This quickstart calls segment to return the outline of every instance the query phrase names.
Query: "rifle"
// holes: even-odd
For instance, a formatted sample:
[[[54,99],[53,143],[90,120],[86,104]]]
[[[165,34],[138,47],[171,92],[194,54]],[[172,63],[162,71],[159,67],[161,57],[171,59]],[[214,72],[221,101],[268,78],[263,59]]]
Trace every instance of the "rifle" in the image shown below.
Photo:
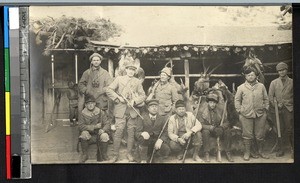
[[[170,117],[171,116],[169,116],[162,129],[157,139],[157,140],[160,139],[161,136],[164,131],[165,128],[169,121]],[[153,163],[152,162],[154,155],[155,151],[156,151],[154,147],[153,149],[149,163]]]
[[[186,156],[188,149],[189,146],[191,142],[192,138],[192,135],[188,140],[187,144],[185,148],[182,160],[182,163],[186,162],[185,161]],[[195,118],[196,118],[198,113],[202,97],[203,96],[199,96],[198,104],[195,114]]]
[[[100,136],[101,135],[97,134],[97,160],[98,162],[103,161],[101,148],[100,141]]]
[[[221,152],[220,141],[220,137],[217,137],[217,162],[222,162]],[[226,99],[224,106],[222,117],[221,121],[220,126],[222,126],[225,119],[225,116],[227,108],[227,101]]]
[[[130,103],[126,98],[125,96],[120,93],[117,92],[117,94],[123,98],[127,104],[128,105],[131,107],[142,120],[144,119],[134,106],[130,104]]]
[[[156,81],[156,83],[154,83],[153,87],[150,91],[150,94],[147,96],[146,101],[148,101],[152,99],[153,99],[155,90],[156,90],[159,84],[159,81]]]
[[[272,152],[273,152],[277,145],[283,146],[282,145],[281,137],[280,122],[279,113],[278,106],[278,102],[276,97],[274,97],[274,101],[275,113],[276,120],[277,130],[277,134],[278,138],[276,142],[271,151]]]

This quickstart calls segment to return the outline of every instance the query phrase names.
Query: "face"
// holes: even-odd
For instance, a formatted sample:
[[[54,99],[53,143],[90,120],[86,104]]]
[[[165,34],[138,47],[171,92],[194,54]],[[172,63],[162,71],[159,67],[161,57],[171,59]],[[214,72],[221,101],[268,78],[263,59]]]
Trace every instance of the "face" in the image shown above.
[[[285,77],[287,74],[287,69],[282,69],[284,70],[279,70],[278,73],[280,77]]]
[[[177,107],[176,110],[176,114],[181,117],[183,117],[184,116],[186,112],[186,108],[184,107]]]
[[[95,67],[99,67],[101,63],[101,59],[97,56],[94,56],[92,59],[91,64]]]
[[[250,83],[251,83],[255,82],[257,78],[256,74],[252,71],[253,72],[249,72],[251,73],[245,75],[246,80]]]
[[[85,107],[90,111],[94,110],[96,103],[94,102],[89,102],[85,104]]]
[[[151,115],[156,115],[158,112],[158,106],[156,105],[152,105],[148,107],[148,110]]]
[[[216,102],[214,101],[208,101],[208,105],[210,108],[211,109],[215,109],[216,105]]]
[[[164,82],[168,81],[169,77],[166,73],[162,72],[160,75],[160,80]]]
[[[136,69],[132,67],[128,67],[127,69],[126,67],[126,72],[129,77],[133,77],[136,71]]]

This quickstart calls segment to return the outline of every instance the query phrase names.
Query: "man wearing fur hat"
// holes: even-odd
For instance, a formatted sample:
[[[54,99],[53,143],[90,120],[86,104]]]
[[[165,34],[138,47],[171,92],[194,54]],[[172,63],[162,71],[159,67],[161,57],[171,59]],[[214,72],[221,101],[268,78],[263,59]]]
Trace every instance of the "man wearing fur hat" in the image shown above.
[[[178,154],[177,157],[180,161],[183,157],[183,151],[185,148],[190,137],[191,139],[192,137],[190,146],[188,148],[194,147],[193,160],[198,162],[202,161],[198,155],[200,148],[202,144],[202,139],[200,130],[202,129],[202,125],[201,124],[191,112],[187,112],[186,109],[185,104],[183,100],[177,100],[175,104],[175,114],[170,117],[168,125],[168,135],[171,140],[170,143],[171,152],[172,151]]]
[[[200,109],[199,118],[198,118],[201,123],[203,128],[202,127],[203,146],[205,157],[204,161],[208,162],[210,161],[209,154],[210,149],[209,144],[210,140],[209,142],[210,137],[218,137],[222,139],[223,139],[224,145],[225,147],[226,157],[229,162],[233,162],[233,160],[231,156],[231,132],[229,128],[229,123],[227,119],[227,111],[224,111],[224,107],[224,103],[219,103],[219,97],[216,93],[211,93],[207,95],[206,100],[207,101]],[[225,112],[224,119],[223,118],[223,123],[221,126],[222,117],[224,112]]]
[[[171,68],[167,67],[164,67],[160,72],[160,79],[153,87],[152,91],[149,95],[147,99],[148,100],[152,99],[153,98],[157,99],[159,102],[159,110],[158,110],[160,115],[171,115],[174,108],[174,107],[175,102],[179,99],[179,95],[178,95],[177,90],[170,82],[172,72]]]
[[[89,95],[93,96],[95,98],[97,107],[103,110],[107,110],[108,108],[108,98],[106,94],[106,88],[111,84],[113,80],[107,71],[100,66],[101,62],[102,62],[103,58],[100,54],[96,53],[94,53],[89,57],[90,63],[91,61],[90,68],[85,71],[82,76],[80,80],[78,85],[79,89],[79,92],[84,95],[84,96]],[[78,110],[82,110],[82,105]]]
[[[124,128],[126,127],[128,136],[127,143],[127,157],[130,162],[133,162],[132,150],[134,143],[134,130],[136,126],[136,120],[138,116],[137,112],[140,112],[136,107],[141,106],[144,102],[146,96],[140,81],[136,78],[134,76],[137,70],[137,66],[133,59],[127,59],[125,66],[126,70],[126,76],[120,76],[116,77],[114,81],[109,85],[106,92],[109,98],[115,103],[113,112],[115,117],[115,124],[116,130],[114,136],[114,157],[111,162],[116,162],[118,159],[120,146]],[[134,107],[136,111],[132,108]]]
[[[242,125],[242,135],[244,142],[245,147],[244,158],[245,162],[250,160],[250,151],[251,143],[256,139],[258,147],[258,152],[261,157],[265,159],[269,158],[263,151],[264,144],[264,140],[266,131],[265,129],[266,123],[267,112],[269,108],[269,100],[265,86],[261,83],[257,81],[258,72],[255,68],[249,67],[243,71],[244,73],[246,81],[238,87],[235,97],[235,106],[236,110],[239,114],[239,119]]]
[[[101,149],[101,159],[105,161],[109,160],[108,159],[107,153],[107,149],[109,138],[108,131],[109,133],[110,127],[110,121],[108,118],[106,113],[101,110],[97,107],[96,106],[96,102],[93,96],[87,96],[85,102],[85,107],[82,111],[80,116],[79,114],[79,123],[78,127],[80,132],[80,136],[79,136],[81,144],[82,150],[82,154],[81,154],[79,162],[83,163],[88,159],[88,155],[87,151],[90,144],[97,143],[97,147]]]
[[[169,139],[167,135],[167,128],[165,125],[167,118],[158,114],[158,107],[159,101],[154,99],[147,102],[147,106],[148,112],[143,115],[143,121],[140,117],[138,120],[136,129],[135,136],[138,141],[139,155],[140,155],[141,163],[146,163],[150,158],[154,147],[156,151],[155,156],[157,158],[157,162],[161,162],[162,158],[164,158],[168,156],[170,152],[169,143]],[[158,137],[162,131],[162,134],[158,140]]]
[[[276,79],[271,82],[269,89],[269,97],[271,106],[274,107],[274,97],[276,97],[278,107],[279,111],[280,125],[280,130],[283,135],[289,138],[290,144],[293,152],[294,137],[293,132],[293,123],[294,125],[293,116],[293,79],[292,79],[287,76],[288,66],[285,62],[279,62],[281,63],[277,64],[276,69],[280,77]],[[278,150],[276,154],[277,157],[283,156],[284,154],[281,141],[278,141]],[[274,126],[276,126],[275,114],[273,114],[273,118]]]

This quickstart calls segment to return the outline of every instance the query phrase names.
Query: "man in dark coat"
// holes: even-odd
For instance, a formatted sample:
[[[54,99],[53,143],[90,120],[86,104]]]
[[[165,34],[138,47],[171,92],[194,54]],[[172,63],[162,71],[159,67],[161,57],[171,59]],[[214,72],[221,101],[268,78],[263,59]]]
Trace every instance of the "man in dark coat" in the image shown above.
[[[210,149],[209,142],[210,137],[216,137],[223,138],[224,145],[225,147],[226,157],[229,162],[233,162],[233,160],[231,156],[231,132],[229,128],[229,123],[227,119],[227,110],[224,111],[224,103],[219,103],[219,99],[218,95],[214,93],[211,93],[206,96],[207,102],[200,109],[200,114],[199,112],[198,118],[202,125],[203,148],[204,149],[205,157],[204,161],[208,162],[210,161],[209,154]],[[222,118],[224,112],[225,112],[223,122],[222,126],[221,124]]]
[[[153,99],[147,102],[148,112],[143,115],[143,121],[140,117],[138,121],[137,120],[137,125],[136,129],[135,136],[138,142],[139,153],[141,161],[141,163],[146,163],[151,157],[152,152],[154,147],[156,151],[156,156],[158,160],[157,162],[161,162],[162,158],[166,158],[170,153],[170,149],[168,145],[169,141],[167,134],[167,130],[166,123],[167,118],[158,114],[158,107],[160,101]],[[159,139],[158,137],[162,131],[162,134]]]
[[[80,132],[80,136],[79,136],[81,143],[82,150],[82,154],[80,157],[80,163],[84,163],[88,158],[88,156],[87,151],[90,144],[97,143],[98,148],[102,149],[101,150],[102,160],[107,161],[108,159],[107,153],[107,149],[109,138],[108,131],[109,133],[110,127],[110,121],[106,113],[101,110],[97,107],[96,108],[96,103],[95,99],[91,96],[87,96],[85,102],[85,107],[82,111],[80,116],[79,114],[79,125],[78,127]]]

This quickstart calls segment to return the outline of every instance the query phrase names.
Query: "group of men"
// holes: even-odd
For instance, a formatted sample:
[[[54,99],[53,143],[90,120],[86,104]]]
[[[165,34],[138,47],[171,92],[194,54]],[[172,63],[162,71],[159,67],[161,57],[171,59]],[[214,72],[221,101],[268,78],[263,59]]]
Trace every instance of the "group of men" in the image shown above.
[[[182,100],[176,89],[170,82],[172,72],[170,68],[163,68],[160,73],[160,79],[154,86],[148,96],[144,92],[142,82],[135,77],[138,67],[129,57],[125,63],[126,75],[112,78],[107,71],[100,66],[103,57],[97,53],[93,53],[89,59],[91,61],[90,68],[84,72],[78,84],[79,93],[81,97],[78,103],[79,118],[78,123],[82,153],[79,161],[83,164],[88,158],[88,145],[96,142],[101,154],[100,160],[108,161],[107,150],[108,142],[113,139],[113,156],[109,161],[113,163],[119,161],[119,152],[122,140],[126,136],[127,156],[129,162],[137,161],[142,163],[161,162],[173,152],[179,159],[184,159],[184,151],[193,148],[193,160],[197,162],[203,161],[199,156],[201,146],[203,146],[204,156],[204,161],[210,162],[210,138],[219,138],[223,141],[226,157],[229,162],[234,161],[231,155],[231,128],[227,119],[227,111],[223,103],[219,102],[220,98],[217,93],[211,92],[205,96],[205,102],[197,109],[196,114],[186,111],[186,102]],[[269,102],[274,105],[273,98],[276,97],[281,118],[282,125],[293,141],[293,81],[287,75],[288,66],[284,63],[279,63],[276,67],[280,77],[273,81],[270,86],[269,97],[264,86],[257,81],[257,73],[255,69],[249,68],[244,71],[246,81],[238,87],[235,97],[235,106],[242,124],[242,135],[245,147],[244,160],[248,161],[252,157],[268,158],[263,151],[265,133],[262,129],[266,123],[266,118],[269,107]],[[252,153],[250,148],[254,138],[258,145],[258,154]],[[282,143],[278,145],[278,156],[283,155]],[[138,157],[134,158],[134,149],[138,152]]]

